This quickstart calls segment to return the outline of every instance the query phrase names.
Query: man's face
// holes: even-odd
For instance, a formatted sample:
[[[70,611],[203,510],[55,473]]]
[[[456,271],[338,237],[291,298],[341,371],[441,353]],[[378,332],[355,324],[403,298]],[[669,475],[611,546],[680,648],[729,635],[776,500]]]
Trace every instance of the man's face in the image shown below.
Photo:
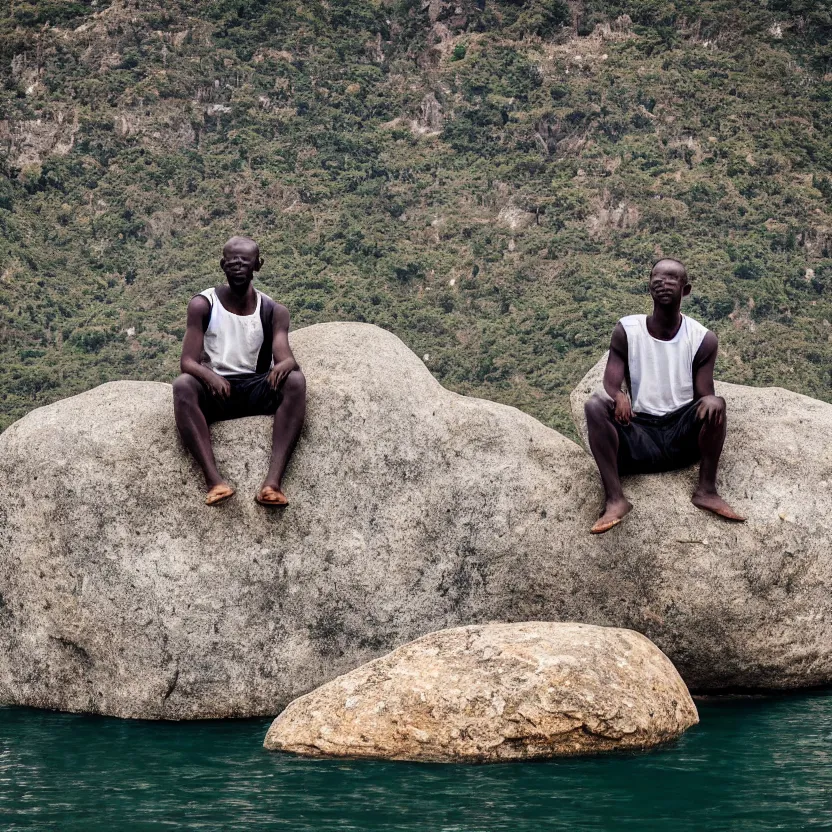
[[[221,265],[230,286],[237,288],[241,288],[251,282],[255,271],[259,268],[259,250],[253,243],[245,241],[233,241],[228,243],[224,249]]]
[[[654,303],[664,306],[673,306],[681,303],[681,299],[691,291],[683,266],[673,261],[661,261],[654,267],[650,277],[649,290]]]

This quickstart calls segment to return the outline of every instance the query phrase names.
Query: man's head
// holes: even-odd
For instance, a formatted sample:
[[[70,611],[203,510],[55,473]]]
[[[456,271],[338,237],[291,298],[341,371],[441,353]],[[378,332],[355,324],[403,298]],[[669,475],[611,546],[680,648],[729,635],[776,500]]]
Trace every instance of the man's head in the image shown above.
[[[649,288],[654,304],[661,306],[680,307],[682,298],[690,294],[691,288],[685,267],[680,261],[672,258],[662,258],[653,265],[650,276]]]
[[[251,281],[255,272],[259,270],[263,264],[263,260],[260,256],[259,247],[253,239],[241,236],[234,236],[228,240],[223,249],[223,254],[220,265],[226,276],[228,282],[231,287],[237,289],[245,288]]]

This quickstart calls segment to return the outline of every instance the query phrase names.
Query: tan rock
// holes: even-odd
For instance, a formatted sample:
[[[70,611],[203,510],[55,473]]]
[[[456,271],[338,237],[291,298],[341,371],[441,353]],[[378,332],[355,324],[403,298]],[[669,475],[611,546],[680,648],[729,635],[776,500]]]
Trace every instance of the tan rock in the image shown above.
[[[65,156],[72,150],[79,127],[77,110],[68,111],[58,110],[48,118],[40,118],[23,121],[0,121],[0,140],[9,144],[9,157],[17,167],[25,168],[40,164],[50,155]]]
[[[463,627],[431,633],[330,682],[295,701],[274,721],[265,739],[265,748],[313,756],[346,756],[446,762],[483,762],[537,758],[649,747],[674,739],[698,721],[697,711],[681,678],[667,657],[647,639],[634,631],[569,623],[530,622]]]
[[[514,232],[521,231],[534,223],[536,219],[536,215],[513,205],[505,205],[498,213],[496,219],[497,224]]]

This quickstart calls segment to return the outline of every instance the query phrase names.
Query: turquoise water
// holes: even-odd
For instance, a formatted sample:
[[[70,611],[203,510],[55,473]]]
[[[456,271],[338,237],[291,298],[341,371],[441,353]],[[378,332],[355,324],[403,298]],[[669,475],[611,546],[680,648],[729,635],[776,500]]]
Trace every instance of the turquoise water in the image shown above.
[[[169,723],[138,722],[0,707],[0,830],[22,830],[268,830],[403,830],[407,832],[530,832],[540,830],[664,830],[706,832],[713,830],[832,830],[832,692],[790,696],[697,702],[702,722],[674,745],[650,753],[492,766],[449,766],[375,762],[311,761],[263,751],[261,744],[270,720]]]

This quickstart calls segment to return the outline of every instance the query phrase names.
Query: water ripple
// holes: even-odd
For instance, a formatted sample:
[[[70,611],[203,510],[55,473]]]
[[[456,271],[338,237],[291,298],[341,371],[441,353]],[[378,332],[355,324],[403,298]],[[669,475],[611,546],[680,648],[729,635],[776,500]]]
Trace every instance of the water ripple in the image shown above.
[[[672,746],[655,752],[531,763],[475,766],[305,760],[263,751],[261,744],[270,720],[167,723],[128,721],[0,707],[0,830],[58,829],[64,832],[167,830],[250,830],[437,832],[512,832],[620,830],[692,832],[832,829],[832,693],[813,694],[699,702],[701,724]]]

